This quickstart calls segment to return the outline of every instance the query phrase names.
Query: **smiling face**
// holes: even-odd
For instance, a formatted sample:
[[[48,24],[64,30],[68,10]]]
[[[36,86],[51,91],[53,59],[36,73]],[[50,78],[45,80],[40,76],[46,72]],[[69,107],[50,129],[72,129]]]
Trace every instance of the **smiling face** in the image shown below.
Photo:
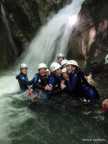
[[[57,61],[58,61],[59,64],[61,64],[61,63],[64,59],[64,57],[58,57]]]
[[[76,66],[72,65],[71,64],[71,69],[73,73],[76,69]]]
[[[61,76],[61,69],[57,69],[55,72],[56,76]]]
[[[68,65],[66,66],[67,72],[68,73],[70,74],[72,71],[72,66],[71,65]]]
[[[69,73],[70,75],[70,73],[75,71],[77,67],[73,65],[67,65],[66,67],[68,75]]]
[[[43,68],[39,69],[39,72],[40,76],[46,76],[47,74],[47,69],[46,68]]]
[[[23,68],[19,70],[21,71],[20,72],[25,75],[27,75],[28,69],[27,68]]]

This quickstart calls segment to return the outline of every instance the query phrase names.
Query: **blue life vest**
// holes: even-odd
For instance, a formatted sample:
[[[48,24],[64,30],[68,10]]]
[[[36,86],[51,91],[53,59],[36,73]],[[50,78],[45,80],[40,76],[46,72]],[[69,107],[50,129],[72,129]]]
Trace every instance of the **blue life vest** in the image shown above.
[[[16,76],[17,81],[18,79],[19,85],[21,90],[24,91],[28,89],[28,86],[32,85],[31,84],[31,83],[28,79],[27,75],[25,75],[21,73],[20,74]]]
[[[37,89],[44,89],[44,88],[48,83],[48,76],[43,76],[45,77],[40,76],[37,72],[37,75],[36,73],[32,81],[32,85],[34,90]]]
[[[61,81],[63,78],[61,76],[57,76],[53,74],[51,74],[48,79],[48,84],[53,86],[52,94],[53,92],[53,94],[57,93],[61,91],[60,85]]]
[[[67,90],[68,92],[73,93],[78,96],[82,97],[82,96],[87,98],[88,99],[92,99],[90,100],[99,98],[99,95],[95,87],[91,86],[87,81],[84,76],[84,73],[81,71],[75,71],[75,72],[70,74],[69,79],[70,80],[66,82],[67,84]]]
[[[48,79],[48,84],[53,86],[53,89],[58,89],[59,88],[60,90],[60,83],[62,79],[62,77],[54,75],[55,74],[51,74]]]

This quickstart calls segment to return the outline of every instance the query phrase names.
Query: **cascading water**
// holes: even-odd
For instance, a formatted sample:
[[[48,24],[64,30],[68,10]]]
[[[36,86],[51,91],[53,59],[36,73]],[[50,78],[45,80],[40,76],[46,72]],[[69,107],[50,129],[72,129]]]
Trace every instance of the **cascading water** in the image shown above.
[[[28,51],[27,52],[26,56],[23,61],[29,64],[31,70],[32,68],[34,73],[36,71],[36,67],[39,62],[44,62],[48,63],[49,62],[55,58],[57,53],[60,52],[64,52],[62,53],[66,54],[66,50],[70,36],[71,33],[78,19],[78,14],[81,8],[81,6],[84,0],[73,0],[72,3],[61,10],[44,26],[42,27],[40,31],[36,36],[31,43]],[[3,95],[5,93],[16,91],[17,87],[15,77],[13,77],[13,74],[15,74],[15,71],[10,71],[12,72],[7,72],[7,75],[9,76],[5,76],[1,78],[1,83],[0,85],[1,93],[0,95]],[[9,82],[7,89],[6,89],[5,85]],[[12,81],[12,84],[10,84],[10,81]],[[2,9],[4,10],[3,7]]]
[[[99,122],[103,121],[103,117],[101,116],[98,117],[90,115],[90,116],[86,113],[85,117],[81,114],[72,113],[72,116],[64,113],[58,114],[60,113],[52,113],[40,112],[35,114],[28,110],[22,101],[22,94],[15,93],[18,89],[17,82],[15,78],[15,72],[14,70],[8,71],[5,75],[0,77],[0,144],[27,144],[34,143],[32,144],[39,143],[43,144],[46,143],[65,143],[83,143],[84,136],[89,137],[94,137],[94,135],[99,136],[96,138],[104,138],[105,132],[100,134],[101,128],[97,126]],[[79,0],[74,0],[72,3],[64,8],[47,23],[40,31],[34,39],[31,44],[26,56],[23,61],[30,65],[30,69],[33,68],[33,72],[35,72],[38,63],[44,61],[48,63],[55,59],[57,53],[62,52],[66,54],[68,42],[74,26],[78,19],[78,14],[81,8],[81,5],[83,1]]]
[[[61,52],[65,54],[66,56],[68,41],[69,43],[70,36],[74,27],[78,20],[78,14],[81,8],[81,6],[83,2],[82,0],[73,0],[71,4],[65,7],[64,9],[60,10],[58,14],[56,15],[44,26],[42,28],[38,34],[33,40],[30,46],[29,51],[27,51],[27,55],[25,59],[25,60],[33,69],[33,71],[36,71],[36,65],[40,62],[44,62],[48,63],[55,59],[56,56],[58,52]]]

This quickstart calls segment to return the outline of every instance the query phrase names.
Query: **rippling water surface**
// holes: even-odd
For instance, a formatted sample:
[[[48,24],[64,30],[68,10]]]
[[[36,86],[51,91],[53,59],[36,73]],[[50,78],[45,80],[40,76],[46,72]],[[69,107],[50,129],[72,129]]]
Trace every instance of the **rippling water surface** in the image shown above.
[[[66,112],[54,110],[49,108],[45,106],[36,106],[35,111],[31,110],[28,106],[28,103],[23,99],[23,95],[19,93],[16,93],[12,94],[5,94],[1,96],[0,97],[0,144],[82,144],[87,143],[91,144],[100,143],[104,144],[107,143],[108,139],[108,118],[107,114],[102,114],[98,105],[94,110],[94,108],[92,109],[87,107],[75,108],[70,112]],[[100,78],[97,79],[98,83],[98,87],[102,96],[103,97],[107,97],[108,89],[107,90],[108,84],[108,83],[105,78],[102,79]]]

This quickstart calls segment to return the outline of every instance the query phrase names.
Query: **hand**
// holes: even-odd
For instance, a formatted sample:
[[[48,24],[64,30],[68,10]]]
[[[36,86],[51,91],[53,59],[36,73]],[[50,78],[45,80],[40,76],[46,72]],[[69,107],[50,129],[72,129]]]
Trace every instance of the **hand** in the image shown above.
[[[61,88],[62,90],[66,88],[66,85],[62,83],[61,84]]]
[[[30,96],[34,95],[33,94],[33,89],[28,89],[27,91],[27,95]]]
[[[45,90],[52,91],[52,85],[46,85]]]

